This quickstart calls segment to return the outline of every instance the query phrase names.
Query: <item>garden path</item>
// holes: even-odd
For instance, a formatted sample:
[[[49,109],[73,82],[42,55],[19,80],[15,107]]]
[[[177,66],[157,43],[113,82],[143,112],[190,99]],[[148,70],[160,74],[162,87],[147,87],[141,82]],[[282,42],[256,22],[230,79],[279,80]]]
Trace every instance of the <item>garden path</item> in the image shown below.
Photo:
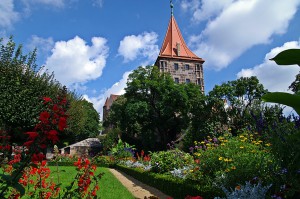
[[[110,168],[110,171],[123,185],[124,186],[133,194],[136,199],[144,199],[145,197],[147,198],[151,196],[155,196],[160,199],[165,199],[171,196],[169,196],[163,193],[157,189],[149,186],[143,183],[124,173]]]

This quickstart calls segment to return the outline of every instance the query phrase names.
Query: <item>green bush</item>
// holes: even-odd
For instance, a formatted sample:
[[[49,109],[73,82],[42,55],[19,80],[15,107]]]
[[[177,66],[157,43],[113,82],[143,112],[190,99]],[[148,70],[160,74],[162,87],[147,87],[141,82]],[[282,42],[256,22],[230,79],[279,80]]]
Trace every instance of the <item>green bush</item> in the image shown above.
[[[165,173],[171,171],[176,168],[183,168],[184,166],[192,164],[194,162],[193,157],[189,154],[179,150],[180,149],[172,149],[174,150],[163,151],[151,153],[151,164],[152,168],[151,170],[158,173]]]
[[[261,180],[268,184],[271,180],[270,175],[276,168],[276,163],[274,158],[270,152],[270,144],[262,141],[255,135],[245,133],[237,137],[219,137],[219,139],[213,138],[209,138],[201,142],[198,142],[196,146],[196,151],[194,154],[195,157],[199,158],[200,162],[198,166],[200,171],[203,175],[208,176],[219,186],[234,187],[239,183],[243,183],[254,179]],[[202,181],[201,176],[196,171],[195,173],[201,178],[197,180]],[[189,175],[193,177],[193,172]]]
[[[217,194],[219,196],[223,196],[224,194],[220,188],[214,187],[206,184],[206,182],[201,183],[197,183],[190,181],[176,178],[170,175],[165,174],[161,174],[150,172],[145,171],[139,168],[128,168],[124,166],[119,165],[115,165],[115,168],[121,171],[146,184],[156,188],[175,199],[180,199],[184,198],[188,195],[201,196],[206,199],[214,198]]]

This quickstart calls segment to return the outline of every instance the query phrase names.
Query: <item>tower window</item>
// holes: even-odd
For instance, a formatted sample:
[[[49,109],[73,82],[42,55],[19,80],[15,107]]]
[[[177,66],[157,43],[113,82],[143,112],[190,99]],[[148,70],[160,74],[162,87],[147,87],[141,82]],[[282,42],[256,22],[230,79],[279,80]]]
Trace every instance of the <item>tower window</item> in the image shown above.
[[[189,64],[186,64],[185,66],[185,70],[189,70],[190,68]]]
[[[179,78],[174,78],[175,83],[179,83]]]
[[[200,71],[200,65],[198,64],[196,64],[196,70],[199,71]]]
[[[177,70],[178,70],[179,66],[178,67],[178,63],[174,63],[174,69]]]
[[[186,79],[186,83],[190,83],[190,79]]]

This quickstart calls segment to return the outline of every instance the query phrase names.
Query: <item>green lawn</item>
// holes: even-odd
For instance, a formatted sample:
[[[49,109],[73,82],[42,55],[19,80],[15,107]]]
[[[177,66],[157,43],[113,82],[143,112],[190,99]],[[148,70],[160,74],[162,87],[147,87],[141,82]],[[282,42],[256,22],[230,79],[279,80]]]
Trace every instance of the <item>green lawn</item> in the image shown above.
[[[100,167],[102,168],[97,168],[96,174],[103,172],[104,174],[99,183],[100,189],[97,193],[98,197],[99,195],[101,199],[134,199],[134,196],[121,184],[107,168],[104,168]],[[62,184],[62,186],[67,186],[74,178],[76,174],[76,167],[68,166],[60,166],[58,167],[59,171],[64,170],[64,172],[59,172],[59,177],[60,181]],[[55,172],[57,168],[54,166],[49,166],[49,168],[54,172],[50,175],[53,177],[54,182],[58,183],[57,182],[58,176]]]

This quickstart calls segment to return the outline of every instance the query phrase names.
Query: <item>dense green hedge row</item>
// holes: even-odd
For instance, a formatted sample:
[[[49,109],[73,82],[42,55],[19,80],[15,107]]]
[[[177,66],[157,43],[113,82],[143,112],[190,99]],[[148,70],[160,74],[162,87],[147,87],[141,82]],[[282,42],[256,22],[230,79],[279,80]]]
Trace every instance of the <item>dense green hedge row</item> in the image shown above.
[[[58,162],[48,161],[47,164],[49,166],[74,166],[74,162]],[[110,165],[108,164],[100,163],[96,163],[97,167],[110,167]]]
[[[180,199],[184,198],[188,195],[195,196],[201,196],[205,198],[205,199],[214,198],[214,196],[222,196],[225,194],[220,190],[214,189],[210,186],[202,186],[198,183],[189,180],[189,181],[177,178],[175,178],[170,175],[151,173],[153,172],[147,172],[137,168],[128,168],[124,166],[119,165],[115,165],[114,168],[123,172],[144,183],[148,185],[156,188],[168,195],[172,196],[175,199]]]

